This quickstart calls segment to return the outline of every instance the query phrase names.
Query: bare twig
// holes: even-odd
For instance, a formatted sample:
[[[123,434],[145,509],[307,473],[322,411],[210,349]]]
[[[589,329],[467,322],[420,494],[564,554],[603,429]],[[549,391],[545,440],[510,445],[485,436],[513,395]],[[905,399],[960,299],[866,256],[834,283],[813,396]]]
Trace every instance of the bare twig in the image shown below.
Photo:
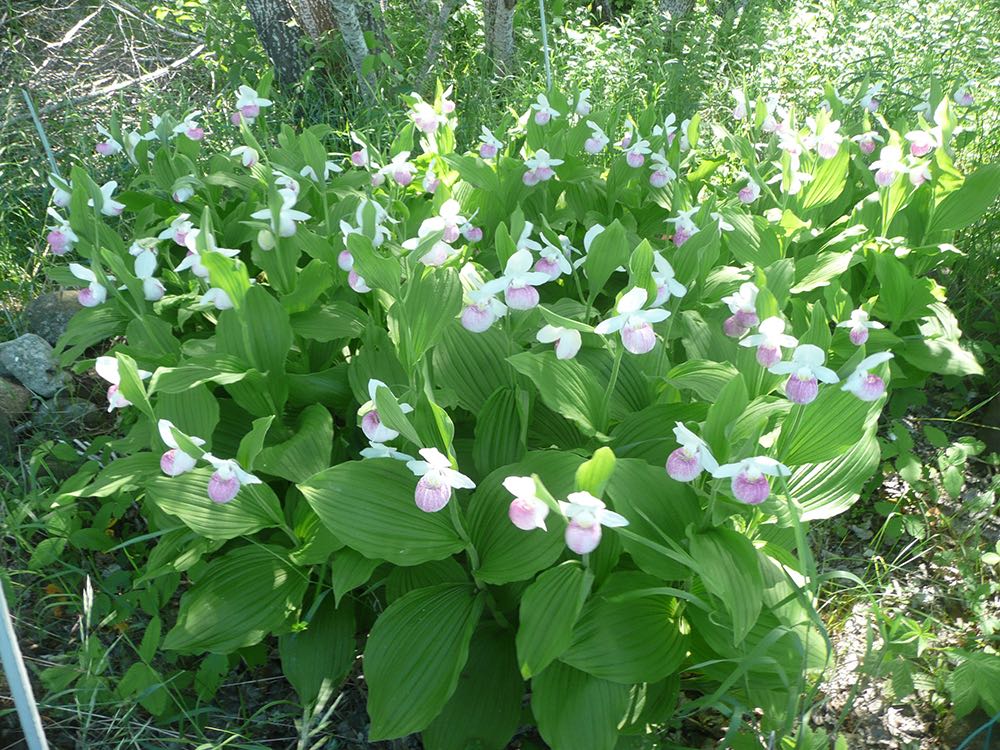
[[[159,31],[164,31],[177,37],[200,43],[204,41],[202,38],[176,28],[170,25],[159,23],[151,19],[138,8],[123,0],[108,0],[108,4],[112,7],[134,18],[147,25],[151,26]]]
[[[57,42],[47,43],[46,48],[52,49],[61,47],[72,41],[81,28],[102,11],[102,6],[99,6],[98,8],[72,26],[66,33],[61,40]]]

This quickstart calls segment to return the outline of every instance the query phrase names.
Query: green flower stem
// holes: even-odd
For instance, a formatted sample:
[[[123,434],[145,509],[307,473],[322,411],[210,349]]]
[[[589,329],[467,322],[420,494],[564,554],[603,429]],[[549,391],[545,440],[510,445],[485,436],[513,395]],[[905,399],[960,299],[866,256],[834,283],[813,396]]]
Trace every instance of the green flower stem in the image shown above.
[[[605,426],[607,428],[607,424],[610,418],[610,404],[617,382],[620,370],[621,363],[624,352],[624,346],[619,344],[616,349],[615,357],[607,389],[605,395],[603,407]]]

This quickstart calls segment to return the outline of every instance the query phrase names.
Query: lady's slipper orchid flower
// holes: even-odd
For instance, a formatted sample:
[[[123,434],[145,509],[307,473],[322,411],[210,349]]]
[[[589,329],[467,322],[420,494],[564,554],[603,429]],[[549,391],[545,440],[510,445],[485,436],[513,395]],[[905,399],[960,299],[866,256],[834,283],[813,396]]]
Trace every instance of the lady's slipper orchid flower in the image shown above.
[[[72,187],[70,182],[54,175],[49,175],[48,182],[53,189],[51,200],[55,207],[64,208],[70,204]]]
[[[362,294],[367,293],[372,291],[371,287],[369,287],[363,277],[358,274],[356,270],[351,269],[348,274],[348,284],[351,289],[357,293]]]
[[[535,110],[534,120],[537,125],[545,125],[553,118],[558,118],[562,115],[551,106],[547,98],[544,94],[538,94],[536,102],[531,105],[531,109]]]
[[[129,254],[135,258],[145,252],[149,252],[155,255],[158,251],[158,247],[159,239],[154,237],[148,237],[144,238],[137,238],[129,248]]]
[[[530,186],[550,179],[555,176],[554,167],[563,164],[563,160],[553,158],[545,149],[539,149],[530,157],[525,159],[524,163],[528,170],[523,176],[523,182]]]
[[[691,122],[691,118],[687,118],[681,122],[679,130],[680,130],[680,150],[682,153],[690,150],[691,146],[688,133]]]
[[[391,446],[387,446],[381,443],[375,442],[371,442],[369,446],[360,451],[361,456],[366,459],[385,458],[389,458],[405,462],[410,462],[416,460],[411,456],[406,454]]]
[[[118,184],[116,181],[109,181],[100,187],[100,191],[102,196],[102,205],[99,211],[105,216],[119,216],[124,211],[125,205],[113,199],[112,195],[117,188]],[[87,206],[95,206],[92,198],[88,200]]]
[[[867,131],[858,135],[852,137],[852,140],[858,143],[859,150],[865,155],[869,155],[874,152],[877,143],[883,143],[884,139],[879,134],[874,131]]]
[[[739,344],[745,347],[757,346],[756,358],[760,365],[766,368],[772,367],[782,360],[782,348],[794,348],[799,344],[797,339],[785,333],[785,321],[779,317],[769,317],[760,322],[757,333],[742,339]]]
[[[690,209],[678,212],[677,216],[666,219],[667,222],[674,224],[673,244],[677,247],[681,247],[687,240],[699,231],[692,218],[700,209],[699,205]]]
[[[746,205],[753,203],[759,198],[762,188],[754,179],[744,172],[740,177],[747,180],[747,184],[738,191],[738,198],[740,202]]]
[[[902,149],[892,144],[881,149],[878,160],[874,161],[870,166],[871,170],[875,171],[875,183],[882,188],[889,187],[899,175],[908,172],[907,166],[902,159]]]
[[[539,250],[541,257],[535,264],[534,268],[535,272],[545,273],[551,281],[557,279],[562,275],[568,275],[572,273],[572,267],[564,248],[552,245],[543,235],[542,239],[544,243]]]
[[[573,329],[550,325],[546,325],[537,332],[537,340],[542,343],[555,343],[555,352],[557,359],[565,360],[574,358],[580,349],[582,344],[580,331]]]
[[[243,166],[249,168],[255,165],[259,159],[259,155],[257,151],[251,147],[243,145],[233,149],[230,153],[230,156],[239,157]]]
[[[670,112],[665,119],[664,124],[653,126],[652,135],[657,137],[661,136],[665,138],[667,144],[671,144],[676,134],[677,127],[674,123],[676,122],[676,115]]]
[[[869,86],[860,100],[860,105],[866,110],[871,113],[876,112],[880,105],[880,100],[881,92],[884,86],[883,82],[878,82]]]
[[[578,95],[575,106],[575,113],[581,117],[585,117],[590,114],[592,108],[589,99],[592,90],[588,88],[582,90]]]
[[[674,430],[675,437],[680,446],[669,455],[666,464],[666,470],[669,476],[678,482],[691,482],[700,475],[703,469],[712,474],[718,470],[719,465],[711,453],[708,444],[678,421]]]
[[[474,290],[467,293],[470,304],[463,308],[461,315],[461,325],[467,330],[474,333],[482,333],[489,329],[497,319],[505,315],[507,311],[507,306],[492,294],[486,294],[479,290]]]
[[[406,187],[412,182],[417,167],[409,161],[410,151],[404,151],[394,156],[389,164],[379,169],[378,174],[384,176],[390,176],[399,186]]]
[[[774,374],[790,375],[785,387],[786,394],[793,403],[804,405],[816,400],[820,381],[829,384],[836,384],[840,380],[834,371],[824,366],[826,355],[824,351],[815,345],[805,344],[797,347],[794,351],[790,361],[779,362],[770,367],[769,371]]]
[[[207,490],[208,497],[214,502],[220,504],[227,503],[234,499],[243,485],[263,484],[259,478],[244,471],[235,459],[220,459],[206,452],[202,457],[216,469],[209,479]]]
[[[956,90],[953,97],[954,102],[959,106],[966,107],[972,107],[975,103],[975,99],[971,91],[973,85],[973,81],[969,81]]]
[[[761,126],[762,131],[766,133],[771,134],[779,131],[781,127],[781,121],[778,119],[784,120],[788,114],[787,109],[781,104],[779,95],[775,93],[770,93],[765,99],[765,110],[766,114]]]
[[[357,144],[361,148],[352,152],[350,156],[351,163],[357,167],[367,167],[369,163],[369,159],[368,150],[366,145],[355,132],[351,131],[350,136],[352,141]]]
[[[755,105],[755,101],[749,99],[742,88],[735,88],[731,90],[731,95],[735,102],[732,112],[733,118],[739,121],[747,119],[750,112],[754,111]]]
[[[212,287],[207,290],[200,298],[198,302],[198,306],[204,308],[213,307],[219,311],[233,309],[234,305],[228,294],[222,288]]]
[[[909,168],[908,173],[909,180],[914,187],[919,187],[932,178],[929,163],[926,161],[915,160]]]
[[[310,219],[310,215],[294,208],[297,198],[296,192],[289,189],[278,190],[282,202],[278,214],[276,226],[270,207],[251,213],[251,218],[262,220],[270,220],[271,228],[278,236],[286,238],[295,235],[297,228],[296,223]]]
[[[110,132],[99,123],[96,127],[100,134],[104,136],[106,140],[97,143],[95,150],[100,156],[111,156],[117,154],[122,151],[122,144],[114,138]]]
[[[601,526],[614,527],[623,527],[628,525],[628,520],[619,514],[609,510],[603,502],[588,492],[575,492],[569,494],[566,501],[559,501],[560,509],[568,521],[565,535],[566,547],[578,554],[588,554],[598,547],[602,533]]]
[[[289,174],[279,173],[274,182],[279,189],[279,193],[283,191],[292,193],[293,195],[298,196],[301,188],[297,180]]]
[[[436,448],[426,448],[419,451],[424,460],[408,461],[407,466],[415,475],[420,477],[415,492],[415,500],[417,507],[426,512],[437,512],[444,508],[451,498],[453,489],[474,489],[476,485],[470,478],[452,468],[450,460]]]
[[[526,310],[534,308],[539,303],[539,294],[536,288],[550,280],[548,274],[539,272],[531,271],[533,257],[527,249],[517,250],[508,260],[502,276],[483,285],[480,289],[484,295],[494,295],[503,291],[506,304],[513,310]]]
[[[843,384],[841,390],[853,393],[861,400],[867,402],[874,401],[881,397],[886,391],[886,385],[882,378],[870,373],[871,369],[892,359],[894,355],[890,352],[880,352],[867,357],[860,362],[852,373]]]
[[[586,125],[591,129],[591,136],[585,140],[584,147],[587,154],[594,155],[601,153],[606,147],[610,141],[606,134],[595,122],[587,120]]]
[[[720,231],[734,231],[735,227],[727,221],[722,213],[718,212],[710,212],[710,218],[716,221]]]
[[[602,335],[620,331],[622,343],[626,350],[633,354],[644,354],[652,350],[655,344],[655,333],[651,324],[663,321],[671,314],[667,311],[660,309],[642,309],[648,295],[644,288],[635,287],[621,297],[617,303],[616,310],[618,314],[602,321],[595,328],[595,332]]]
[[[484,159],[488,159],[495,158],[499,152],[503,147],[503,143],[483,124],[480,139],[479,155]]]
[[[467,221],[459,230],[468,243],[475,243],[481,241],[483,238],[483,232],[482,228],[472,225],[471,221]]]
[[[738,335],[742,336],[749,328],[758,325],[759,321],[756,311],[756,300],[759,290],[752,282],[744,282],[734,294],[722,298],[722,302],[728,306],[732,315],[731,319],[737,328],[745,329]]]
[[[132,405],[120,392],[120,386],[121,378],[118,358],[109,356],[100,356],[95,361],[95,372],[110,385],[107,392],[108,404],[108,413]],[[138,370],[139,379],[144,380],[150,378],[153,373],[143,370]]]
[[[835,157],[844,138],[839,132],[840,122],[835,120],[824,125],[822,129],[818,129],[817,119],[807,116],[806,121],[811,132],[805,139],[805,144],[810,148],[815,147],[819,155],[826,160]]]
[[[906,132],[905,139],[910,142],[910,155],[914,157],[921,157],[928,154],[940,145],[938,136],[932,131],[921,130]]]
[[[185,246],[188,236],[195,228],[192,222],[189,219],[191,214],[183,213],[172,220],[169,226],[158,235],[158,239],[171,239],[178,245]]]
[[[361,418],[361,427],[366,437],[373,443],[384,443],[397,437],[399,432],[384,425],[375,406],[377,389],[382,388],[389,390],[385,383],[376,379],[369,379],[368,390],[370,400],[360,407],[358,414]],[[413,407],[405,403],[399,403],[400,410],[405,414],[413,412]],[[390,396],[395,397],[390,390]]]
[[[662,188],[675,179],[676,179],[676,174],[669,164],[664,153],[661,151],[651,155],[651,167],[652,173],[649,179],[650,185],[655,188]]]
[[[432,168],[433,164],[433,159],[430,167],[429,167],[422,180],[422,186],[425,192],[431,195],[435,193],[440,183],[440,179],[437,177]]]
[[[205,235],[206,248],[204,252],[198,249],[197,241],[201,233],[199,229],[192,229],[185,234],[185,246],[188,251],[186,256],[173,271],[178,273],[190,269],[196,277],[205,280],[209,279],[209,272],[202,262],[203,255],[207,253],[216,252],[231,258],[239,255],[239,249],[221,248],[216,245],[214,237],[210,234]]]
[[[50,207],[47,212],[55,221],[47,234],[46,239],[49,248],[53,255],[61,256],[72,250],[73,246],[79,239],[71,227],[68,221],[61,216],[55,209]]]
[[[245,85],[240,85],[238,91],[238,96],[236,106],[239,113],[251,123],[259,116],[261,109],[272,106],[272,102],[266,98],[260,97],[258,93],[250,87]]]
[[[322,182],[328,181],[331,174],[340,173],[344,171],[334,160],[326,160],[324,164]],[[300,170],[300,176],[306,177],[314,181],[319,182],[320,180],[314,169],[311,166],[307,165]]]
[[[172,199],[177,203],[184,203],[194,196],[195,192],[195,178],[188,176],[179,179],[175,182],[172,191]]]
[[[645,155],[651,153],[648,140],[640,139],[624,149],[627,164],[633,168],[640,168],[645,162]]]
[[[791,474],[790,469],[772,458],[764,456],[757,456],[733,463],[720,466],[712,473],[715,478],[731,478],[731,489],[735,497],[742,502],[753,505],[757,505],[765,501],[770,494],[771,489],[767,476],[785,477]]]
[[[203,112],[200,110],[196,110],[186,115],[185,115],[181,122],[173,129],[173,134],[183,134],[191,140],[195,141],[199,141],[203,139],[205,134],[204,130],[195,119]]]
[[[169,449],[161,455],[160,464],[162,472],[168,476],[175,477],[193,470],[197,463],[197,458],[189,455],[182,450],[172,432],[177,428],[169,420],[160,419],[158,423],[158,430],[162,441]],[[191,443],[198,447],[204,445],[206,441],[201,438],[193,436],[186,436]]]
[[[837,323],[837,327],[850,329],[849,335],[851,342],[857,346],[863,345],[869,339],[869,329],[883,329],[884,325],[877,321],[871,321],[868,312],[860,308],[852,311],[848,320],[842,321]]]
[[[625,132],[618,144],[618,147],[623,150],[629,147],[636,133],[636,124],[630,119],[625,122]]]
[[[148,301],[154,302],[162,299],[165,293],[165,288],[161,281],[153,277],[157,266],[157,257],[155,253],[147,250],[137,255],[134,262],[134,272],[136,277],[142,281],[144,298]]]
[[[108,289],[98,282],[97,278],[92,270],[76,263],[70,263],[69,268],[70,272],[78,279],[87,283],[88,287],[80,291],[78,296],[78,300],[81,305],[85,307],[95,307],[106,302]],[[113,281],[114,277],[108,276],[108,281]]]
[[[503,480],[503,486],[515,497],[510,504],[508,514],[511,521],[517,528],[528,532],[537,528],[547,530],[545,520],[550,510],[549,506],[537,496],[537,490],[534,479],[530,477],[509,476]]]
[[[651,273],[653,280],[657,287],[657,294],[651,307],[660,307],[672,297],[683,297],[688,289],[676,279],[674,270],[669,262],[658,252],[653,253],[654,266]]]
[[[434,134],[437,131],[438,127],[447,123],[447,117],[437,112],[432,105],[424,101],[417,94],[418,101],[416,101],[408,113],[408,117],[413,121],[417,129],[428,135]]]
[[[437,241],[431,247],[419,260],[424,265],[430,267],[439,267],[446,263],[460,251],[443,241]],[[418,240],[413,239],[403,243],[403,246],[408,249],[414,249]],[[411,242],[412,246],[408,247]]]

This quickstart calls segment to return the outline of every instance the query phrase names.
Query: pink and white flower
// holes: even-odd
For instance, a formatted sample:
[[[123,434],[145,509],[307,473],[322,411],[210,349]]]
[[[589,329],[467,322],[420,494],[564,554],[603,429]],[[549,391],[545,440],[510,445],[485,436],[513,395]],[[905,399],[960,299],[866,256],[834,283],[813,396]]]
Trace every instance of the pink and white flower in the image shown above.
[[[676,172],[671,168],[663,151],[652,153],[650,167],[652,171],[649,180],[652,187],[661,189],[676,178]]]
[[[87,288],[80,291],[78,297],[79,303],[85,307],[95,307],[106,302],[108,289],[100,283],[92,270],[76,263],[69,263],[69,269],[74,277],[88,284]],[[107,276],[108,281],[113,281],[115,277]]]
[[[98,142],[95,148],[96,152],[102,156],[112,156],[122,151],[122,144],[114,138],[110,132],[100,124],[96,124],[96,128],[100,134],[104,136],[105,140]]]
[[[543,234],[543,245],[539,248],[540,258],[535,264],[534,268],[535,272],[545,273],[551,281],[557,279],[562,275],[568,275],[572,273],[572,266],[564,248],[553,246]]]
[[[677,127],[675,124],[676,120],[676,115],[672,112],[667,115],[662,125],[655,125],[652,130],[652,135],[656,137],[664,137],[667,145],[672,144],[673,140],[676,135]]]
[[[645,162],[645,155],[650,154],[651,152],[649,141],[643,139],[639,139],[623,149],[625,154],[627,164],[633,168],[640,168]]]
[[[158,301],[165,295],[165,288],[161,281],[153,277],[157,266],[157,258],[156,253],[146,250],[136,255],[134,263],[134,274],[142,283],[144,298],[148,301]]]
[[[437,131],[438,127],[447,123],[447,116],[437,112],[432,105],[420,99],[419,95],[414,95],[417,99],[408,113],[408,117],[413,121],[417,129],[424,133],[429,135],[433,134]]]
[[[396,399],[393,393],[384,382],[376,379],[369,379],[368,390],[370,400],[361,406],[357,414],[361,419],[361,428],[366,437],[373,443],[384,443],[397,437],[399,432],[384,425],[376,408],[376,395],[379,388],[384,388],[389,391],[390,398]],[[399,403],[400,410],[405,414],[413,412],[413,407],[405,403]]]
[[[883,82],[878,82],[869,86],[860,99],[860,105],[869,112],[874,113],[879,109],[881,92],[884,86]]]
[[[681,247],[684,243],[700,230],[694,222],[692,217],[700,211],[699,205],[686,210],[679,211],[677,216],[666,219],[667,222],[674,224],[673,244],[677,247]]]
[[[269,100],[260,96],[253,88],[245,85],[241,85],[238,90],[238,94],[236,106],[239,113],[251,123],[259,116],[261,109],[272,106],[272,102]]]
[[[850,329],[849,335],[851,342],[857,346],[863,345],[869,339],[869,329],[883,329],[884,325],[877,321],[870,320],[869,313],[861,308],[852,311],[848,320],[842,321],[837,323],[837,327]]]
[[[360,148],[352,152],[350,156],[351,163],[357,167],[367,167],[370,160],[367,146],[353,130],[350,135],[352,141],[357,144]]]
[[[50,228],[46,236],[46,240],[49,248],[53,255],[60,256],[64,255],[72,250],[73,246],[79,239],[71,227],[68,221],[61,216],[55,209],[50,207],[46,212],[54,219],[54,223]]]
[[[642,309],[648,297],[647,291],[640,287],[635,287],[620,298],[616,306],[617,314],[600,322],[595,328],[596,333],[604,335],[619,331],[623,345],[631,354],[644,354],[652,350],[656,339],[652,324],[665,320],[671,315],[668,311],[661,309]]]
[[[832,159],[838,152],[843,139],[843,135],[839,133],[840,122],[835,120],[825,124],[820,129],[815,118],[807,117],[806,122],[811,132],[804,139],[804,144],[810,149],[815,148],[820,156],[825,159]]]
[[[256,164],[259,160],[259,155],[257,151],[251,147],[245,145],[234,148],[230,153],[230,156],[239,157],[243,166],[249,168]]]
[[[235,459],[220,459],[207,452],[202,457],[216,469],[209,479],[207,490],[208,497],[214,502],[220,504],[228,503],[235,498],[242,486],[247,485],[263,484],[259,478],[246,472]]]
[[[239,249],[221,248],[216,245],[214,237],[210,234],[205,235],[206,250],[201,252],[198,247],[198,239],[201,234],[200,230],[193,228],[184,235],[185,245],[188,251],[185,257],[174,270],[178,273],[190,269],[194,275],[206,281],[209,277],[209,272],[202,262],[203,255],[207,253],[216,252],[231,258],[239,255]]]
[[[161,455],[160,464],[162,472],[168,476],[175,477],[193,470],[196,466],[198,457],[191,456],[182,449],[174,436],[174,432],[180,432],[171,421],[161,418],[158,422],[158,430],[162,441],[169,449]],[[183,436],[196,447],[204,445],[206,441],[198,436]]]
[[[601,153],[606,147],[610,141],[609,137],[606,134],[595,122],[587,120],[586,125],[591,129],[591,135],[585,140],[584,147],[587,154],[594,155]]]
[[[607,509],[603,502],[589,493],[581,491],[569,494],[566,501],[559,501],[560,509],[568,521],[565,535],[566,547],[578,554],[588,554],[598,547],[602,533],[602,525],[611,528],[628,526],[628,520],[619,514]]]
[[[426,512],[436,512],[442,510],[450,500],[454,489],[474,489],[476,485],[471,479],[453,468],[450,460],[436,448],[425,448],[418,451],[424,460],[415,460],[407,462],[407,467],[420,479],[417,484],[414,497],[417,507]]]
[[[782,360],[782,348],[795,348],[798,344],[798,340],[794,337],[784,333],[786,322],[780,317],[772,316],[761,321],[758,327],[758,332],[741,340],[739,344],[745,347],[757,346],[756,357],[759,364],[766,368],[771,368]]]
[[[739,121],[747,119],[750,113],[755,110],[755,101],[748,98],[746,94],[742,88],[735,88],[731,90],[731,95],[735,102],[732,112],[733,118]]]
[[[357,293],[362,294],[367,293],[372,291],[371,287],[367,285],[365,279],[358,274],[356,270],[351,269],[348,274],[348,284],[351,289]]]
[[[728,306],[738,326],[745,329],[758,325],[759,321],[756,311],[756,301],[759,290],[753,282],[744,282],[734,294],[722,298],[722,302]]]
[[[715,478],[731,478],[731,489],[736,499],[748,504],[757,505],[765,501],[770,494],[771,488],[767,476],[785,477],[791,474],[790,469],[772,458],[765,456],[758,456],[741,460],[741,461],[720,466],[712,473]]]
[[[894,144],[882,148],[879,155],[879,159],[870,164],[870,169],[875,171],[875,183],[882,188],[890,187],[899,175],[908,172],[908,167],[903,161],[902,149]]]
[[[479,151],[481,158],[486,159],[495,158],[503,147],[503,143],[492,133],[490,129],[483,125],[482,128],[482,133],[480,137],[480,146]]]
[[[563,160],[554,158],[544,149],[539,149],[530,157],[525,159],[524,164],[528,170],[523,176],[524,183],[529,186],[549,180],[555,176],[554,167],[563,164]]]
[[[886,391],[886,384],[882,378],[871,373],[870,370],[892,359],[894,355],[890,352],[880,352],[867,357],[860,362],[852,373],[845,381],[841,389],[852,393],[862,400],[867,402],[874,401],[881,397]]]
[[[746,205],[754,203],[760,196],[762,188],[755,180],[746,173],[742,173],[740,179],[746,179],[747,183],[744,187],[740,188],[737,195],[740,202]]]
[[[666,464],[666,470],[669,476],[678,482],[691,482],[700,475],[703,470],[707,470],[711,474],[718,470],[719,466],[712,454],[707,443],[678,421],[673,431],[676,439],[680,446],[669,455]]]
[[[550,511],[549,506],[537,496],[537,491],[535,480],[531,477],[508,476],[503,482],[503,486],[515,497],[510,504],[508,514],[511,521],[518,529],[529,531],[539,528],[547,531],[545,520]]]
[[[199,141],[203,139],[205,134],[204,130],[198,123],[196,119],[202,112],[201,110],[197,110],[185,115],[181,122],[173,128],[174,134],[182,134],[194,141]]]
[[[971,91],[973,85],[973,81],[967,81],[964,85],[960,86],[955,92],[953,98],[954,102],[959,106],[966,107],[972,107],[975,103],[975,99]]]
[[[676,279],[674,270],[669,262],[658,252],[654,252],[653,258],[654,264],[651,274],[654,282],[657,287],[657,294],[651,306],[659,307],[666,303],[671,297],[683,297],[688,289]]]
[[[565,360],[574,358],[581,347],[582,342],[580,330],[550,325],[546,325],[537,332],[537,340],[542,343],[555,343],[555,352],[557,359]]]
[[[940,140],[936,132],[925,130],[917,130],[906,133],[905,137],[910,143],[909,151],[911,156],[916,157],[921,157],[928,154],[940,145]]]
[[[852,137],[852,140],[858,143],[859,149],[863,154],[868,155],[874,152],[877,143],[884,143],[884,138],[874,131],[867,131]]]
[[[805,344],[797,347],[794,351],[790,361],[779,362],[769,368],[770,373],[781,375],[790,375],[785,387],[786,394],[793,403],[804,405],[816,400],[820,381],[829,384],[836,384],[840,380],[834,371],[824,366],[826,355],[824,351],[815,345]]]
[[[125,205],[113,199],[113,194],[119,184],[115,181],[109,181],[100,187],[100,192],[102,196],[102,204],[99,212],[105,216],[118,216],[123,212]],[[88,200],[87,206],[94,207],[94,202],[92,198]]]
[[[552,107],[544,94],[537,94],[536,102],[531,105],[531,109],[535,110],[534,120],[537,125],[544,125],[554,118],[558,118],[562,115]]]
[[[197,305],[202,308],[213,308],[218,311],[233,309],[234,305],[230,297],[226,291],[220,288],[215,287],[211,287],[200,297]]]
[[[915,187],[919,187],[932,178],[929,162],[928,160],[913,160],[908,169],[908,177],[911,184]]]
[[[484,295],[495,295],[502,291],[507,305],[513,310],[526,310],[534,308],[539,303],[539,294],[536,287],[549,281],[549,274],[531,271],[533,257],[527,249],[517,250],[508,260],[502,276],[482,285],[481,290]]]
[[[172,220],[169,226],[158,235],[158,239],[171,239],[178,245],[185,246],[187,242],[187,237],[195,228],[192,222],[189,219],[191,214],[183,213]]]
[[[399,186],[406,187],[412,182],[417,167],[409,161],[410,153],[408,150],[395,155],[389,163],[378,170],[378,175],[391,177]]]
[[[279,236],[285,238],[293,236],[297,230],[297,222],[309,220],[311,216],[294,208],[297,201],[297,192],[290,189],[283,189],[278,191],[281,202],[276,221],[269,207],[252,213],[250,218],[269,221],[271,230]]]
[[[120,392],[121,377],[118,358],[109,356],[100,356],[95,361],[95,372],[110,385],[107,392],[109,414],[116,409],[124,408],[132,404]],[[152,376],[151,371],[137,370],[140,379],[145,380]]]
[[[360,455],[365,459],[388,458],[405,462],[409,462],[415,460],[413,457],[400,451],[394,447],[385,445],[377,442],[371,442],[369,446],[360,451]]]
[[[575,105],[575,113],[581,117],[585,117],[590,114],[592,108],[589,99],[591,93],[591,89],[587,88],[581,91],[578,96]]]
[[[70,204],[72,187],[70,182],[54,175],[49,175],[48,181],[53,190],[51,200],[54,205],[60,208],[65,208]]]
[[[327,182],[332,174],[343,172],[343,168],[338,165],[334,160],[327,160],[324,162],[322,182]],[[319,178],[312,166],[306,165],[300,171],[300,176],[306,177],[314,181],[319,182]]]

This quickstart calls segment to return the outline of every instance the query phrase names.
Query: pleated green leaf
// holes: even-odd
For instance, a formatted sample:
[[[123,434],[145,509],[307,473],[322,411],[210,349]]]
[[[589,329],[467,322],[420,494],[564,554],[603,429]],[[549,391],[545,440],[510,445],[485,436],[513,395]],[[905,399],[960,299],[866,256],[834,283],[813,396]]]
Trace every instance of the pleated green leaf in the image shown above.
[[[331,565],[331,569],[336,606],[339,606],[341,599],[348,593],[367,583],[375,569],[381,564],[381,560],[368,558],[351,548],[342,548],[334,553]]]
[[[295,689],[303,705],[308,706],[316,700],[324,683],[335,686],[342,682],[353,665],[355,654],[355,624],[354,609],[350,600],[337,607],[332,597],[328,595],[309,621],[305,630],[283,635],[279,638],[279,650],[282,672]]]
[[[527,395],[523,390],[508,388],[499,388],[487,401],[478,414],[475,425],[475,441],[473,445],[473,460],[478,471],[484,475],[501,466],[517,462],[524,456],[526,449],[528,410]]]
[[[516,638],[518,662],[522,676],[529,678],[543,670],[569,647],[573,639],[573,629],[591,587],[593,576],[585,572],[578,561],[568,561],[542,573],[523,593],[520,608],[520,621]]]
[[[551,350],[539,353],[525,352],[508,357],[508,362],[518,371],[535,384],[546,406],[576,423],[585,434],[594,435],[602,426],[604,418],[604,391],[594,373],[575,360],[559,360]]]
[[[613,750],[618,738],[617,726],[627,711],[630,691],[627,686],[598,678],[557,661],[532,680],[531,707],[541,735],[552,750]]]
[[[696,570],[707,590],[720,600],[731,615],[733,622],[733,644],[740,644],[756,622],[762,607],[763,583],[755,549],[748,538],[730,529],[716,528],[693,534],[690,543],[691,555],[697,564]]]
[[[433,351],[434,384],[453,391],[460,406],[472,413],[478,413],[489,398],[500,387],[514,385],[514,373],[504,358],[509,354],[507,338],[496,326],[480,334],[471,333],[460,326],[448,326]]]
[[[875,475],[881,456],[881,451],[873,432],[869,431],[844,454],[828,461],[798,466],[788,479],[788,493],[802,508],[801,520],[808,521],[830,518],[847,510],[857,501],[864,486]]]

